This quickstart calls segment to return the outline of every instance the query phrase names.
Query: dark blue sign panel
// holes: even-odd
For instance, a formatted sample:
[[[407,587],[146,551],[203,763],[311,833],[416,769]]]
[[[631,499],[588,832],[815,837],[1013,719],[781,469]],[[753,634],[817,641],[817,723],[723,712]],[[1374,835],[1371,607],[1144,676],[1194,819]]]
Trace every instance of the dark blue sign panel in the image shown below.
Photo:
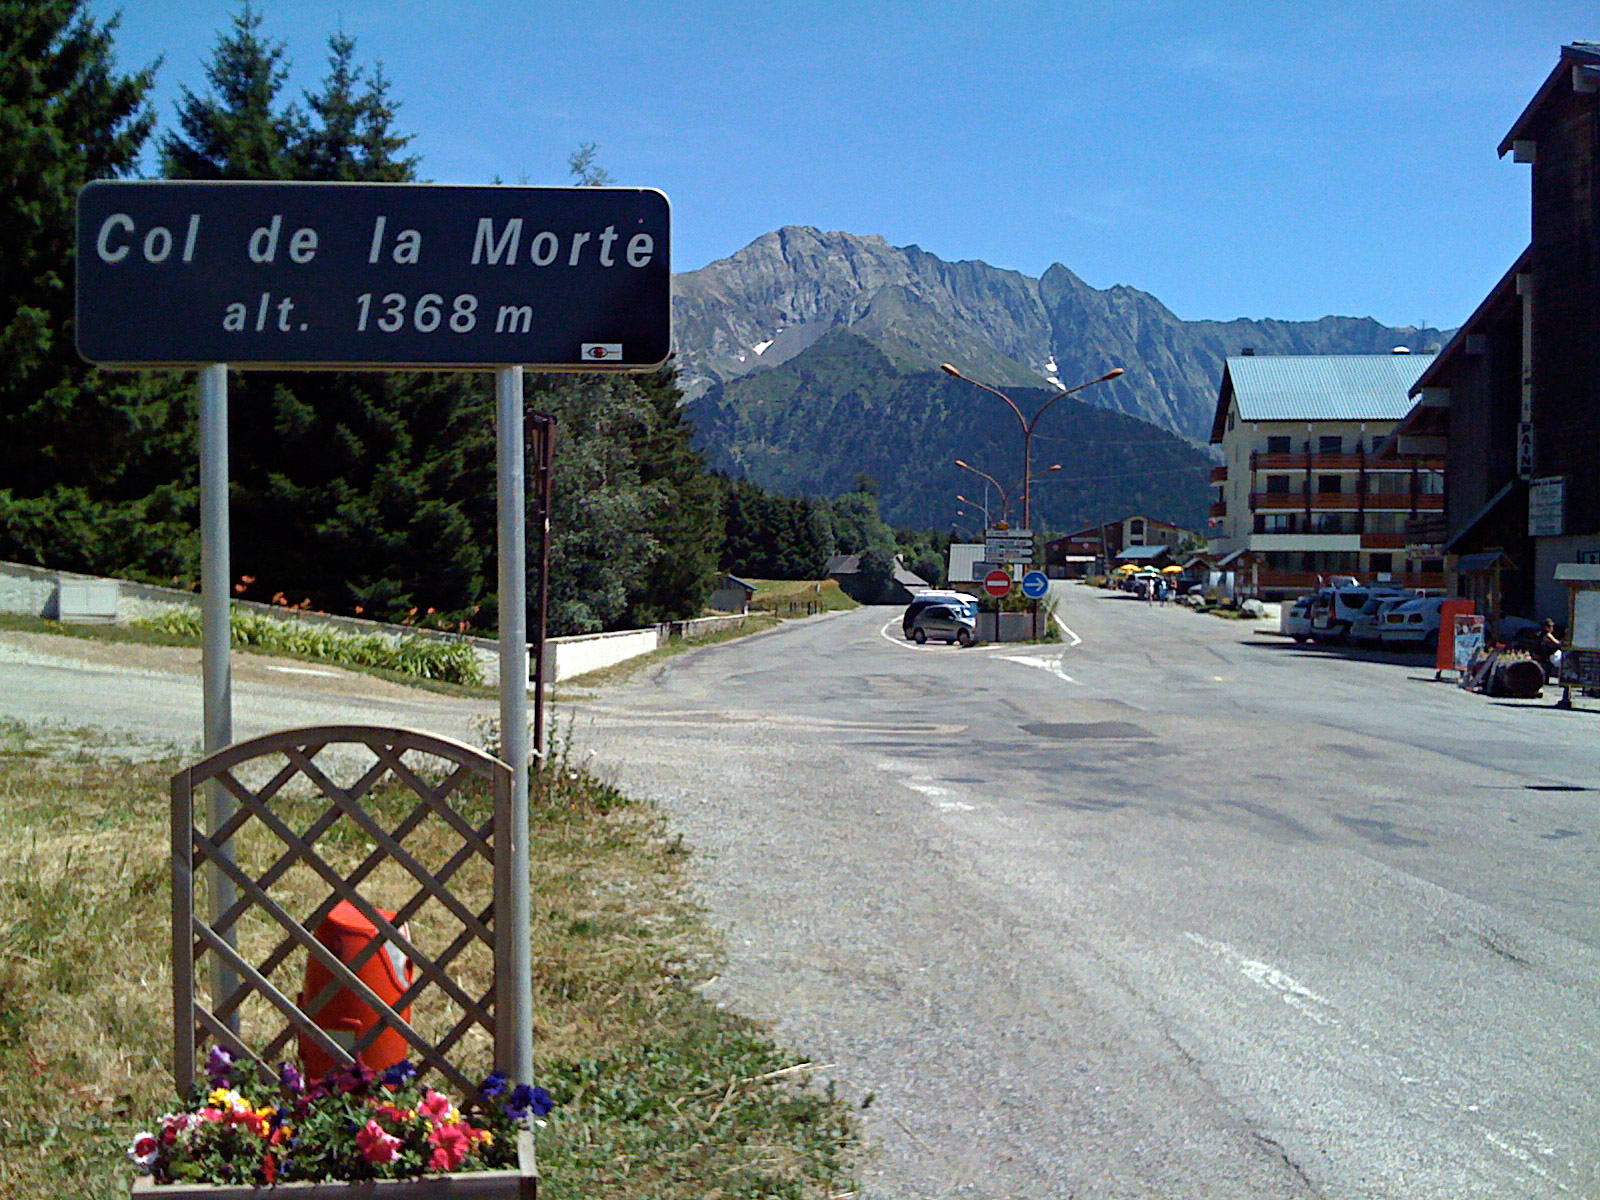
[[[77,345],[85,360],[107,366],[365,367],[484,368],[518,364],[545,369],[644,369],[664,363],[670,351],[670,217],[666,196],[647,189],[162,181],[90,183],[79,195],[77,247]]]
[[[1049,579],[1043,572],[1031,571],[1022,576],[1021,587],[1024,596],[1031,599],[1041,599],[1049,592]]]

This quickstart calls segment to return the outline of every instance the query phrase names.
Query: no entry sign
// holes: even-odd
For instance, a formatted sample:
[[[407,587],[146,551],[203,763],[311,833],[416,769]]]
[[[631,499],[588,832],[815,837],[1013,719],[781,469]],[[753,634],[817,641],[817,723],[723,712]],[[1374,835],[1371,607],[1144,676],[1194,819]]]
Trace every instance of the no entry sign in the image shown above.
[[[1004,570],[996,569],[985,575],[984,586],[988,594],[995,597],[1003,597],[1010,592],[1012,584],[1011,576]]]
[[[644,369],[664,363],[670,349],[670,210],[664,194],[648,189],[480,187],[307,183],[93,182],[80,191],[77,244],[77,338],[83,358],[107,366],[357,367],[480,368],[515,364],[547,369]]]

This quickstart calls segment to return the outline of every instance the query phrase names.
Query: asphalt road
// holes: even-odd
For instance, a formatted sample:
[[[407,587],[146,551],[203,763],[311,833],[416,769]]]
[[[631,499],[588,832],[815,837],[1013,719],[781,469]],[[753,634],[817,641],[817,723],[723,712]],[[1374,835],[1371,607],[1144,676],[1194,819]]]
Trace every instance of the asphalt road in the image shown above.
[[[706,899],[733,946],[717,995],[773,1023],[855,1097],[875,1097],[865,1115],[876,1149],[865,1192],[872,1197],[1539,1197],[1600,1195],[1600,1131],[1597,1127],[1596,795],[1600,714],[1489,700],[1437,682],[1421,659],[1334,655],[1257,633],[1253,627],[1072,586],[1064,594],[1069,646],[961,649],[905,645],[888,609],[808,621],[657,669],[601,696],[570,716],[576,736],[631,789],[657,796],[704,852]]]
[[[1486,699],[1437,682],[1421,661],[1305,650],[1244,625],[1071,586],[1063,592],[1069,643],[1054,647],[916,648],[899,640],[897,613],[877,608],[790,623],[775,632],[697,651],[558,707],[556,722],[629,790],[658,798],[702,855],[704,900],[731,947],[715,996],[774,1023],[784,1041],[821,1064],[863,1111],[875,1152],[863,1175],[867,1197],[1600,1197],[1596,922],[1600,713]],[[109,730],[104,744],[192,744],[199,723],[198,668],[166,650],[128,654],[6,633],[0,636],[0,716]],[[446,699],[344,674],[298,675],[241,655],[234,685],[239,735],[324,720],[394,721],[457,735],[491,703]]]

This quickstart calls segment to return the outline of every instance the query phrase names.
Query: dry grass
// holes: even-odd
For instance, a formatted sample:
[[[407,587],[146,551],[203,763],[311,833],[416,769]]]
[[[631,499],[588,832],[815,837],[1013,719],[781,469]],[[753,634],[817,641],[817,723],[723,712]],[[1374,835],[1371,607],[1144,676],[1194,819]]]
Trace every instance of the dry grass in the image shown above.
[[[816,581],[748,580],[757,587],[751,603],[752,610],[768,611],[781,616],[800,616],[815,612],[842,611],[860,606],[844,593],[835,579]]]
[[[654,809],[629,801],[606,784],[560,761],[534,787],[533,949],[538,1072],[560,1105],[540,1135],[542,1194],[550,1198],[815,1197],[843,1194],[855,1129],[848,1113],[754,1025],[708,1003],[693,989],[714,967],[717,946],[686,892],[687,855]],[[0,1088],[0,1197],[125,1197],[130,1172],[121,1154],[130,1133],[172,1104],[176,1090],[170,1071],[168,780],[177,763],[138,764],[63,755],[20,727],[0,727]],[[327,893],[308,869],[295,866],[272,887],[274,898],[299,917]],[[361,862],[372,848],[365,834],[340,822],[317,844],[344,871]],[[460,927],[432,900],[410,920],[413,938],[432,954]],[[368,877],[362,893],[382,907],[397,908],[415,888],[391,863]],[[443,861],[452,841],[431,821],[406,839],[405,848],[431,867]],[[450,973],[473,996],[488,989],[491,963],[481,954],[460,959]],[[459,1011],[430,992],[419,998],[414,1019],[425,1030],[451,1025]],[[455,887],[475,910],[488,901],[487,865],[463,868]],[[261,872],[277,854],[268,838],[251,836],[238,845],[240,863]],[[294,795],[273,805],[297,831],[315,815],[311,799]],[[264,925],[242,924],[240,946],[255,961],[276,941]],[[371,807],[387,826],[410,806],[392,789],[375,794]],[[287,957],[274,978],[295,992],[304,958]],[[480,1036],[465,1053],[471,1074],[488,1066],[488,1040]],[[464,795],[460,806],[474,821],[489,814],[487,795]],[[246,1007],[245,1032],[270,1022],[264,1010]]]

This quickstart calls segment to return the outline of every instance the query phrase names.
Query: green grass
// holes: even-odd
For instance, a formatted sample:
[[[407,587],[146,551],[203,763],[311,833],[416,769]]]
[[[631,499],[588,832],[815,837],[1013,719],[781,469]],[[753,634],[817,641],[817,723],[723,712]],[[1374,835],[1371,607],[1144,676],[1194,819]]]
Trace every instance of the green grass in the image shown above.
[[[377,634],[361,635],[344,633],[301,622],[234,610],[230,618],[232,644],[238,647],[280,652],[312,660],[355,667],[376,667],[419,679],[467,685],[482,685],[483,677],[473,650],[465,642],[441,642],[402,634],[397,639]],[[199,638],[202,631],[201,613],[184,609],[134,623],[139,627],[161,634]]]
[[[708,1196],[821,1198],[848,1194],[857,1133],[851,1110],[810,1079],[807,1061],[777,1046],[761,1027],[706,1000],[696,988],[718,968],[718,944],[688,892],[689,856],[657,812],[558,756],[533,785],[533,930],[537,1077],[559,1103],[538,1138],[542,1195],[552,1200],[697,1200]],[[0,1194],[12,1200],[125,1198],[132,1171],[122,1154],[129,1138],[173,1104],[169,976],[168,776],[178,765],[63,756],[60,746],[15,723],[0,723],[0,1093]],[[474,910],[487,898],[488,880],[461,876],[458,891]],[[364,838],[323,844],[330,857],[364,855]],[[483,965],[468,962],[458,977],[470,992],[484,985]],[[412,853],[430,853],[428,825],[405,843]],[[320,897],[314,883],[297,901],[308,905]],[[373,876],[374,902],[390,902]],[[295,799],[283,798],[284,811],[297,819]]]

